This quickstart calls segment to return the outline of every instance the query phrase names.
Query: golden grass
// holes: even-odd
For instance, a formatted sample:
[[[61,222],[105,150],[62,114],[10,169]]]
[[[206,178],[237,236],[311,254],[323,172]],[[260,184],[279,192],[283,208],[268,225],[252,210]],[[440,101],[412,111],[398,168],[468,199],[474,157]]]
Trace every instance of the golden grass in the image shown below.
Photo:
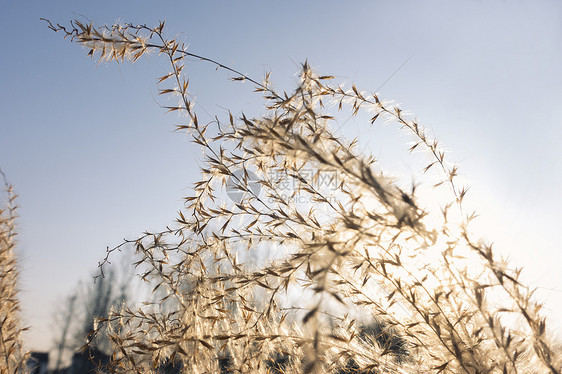
[[[24,369],[27,356],[22,346],[22,333],[24,329],[21,327],[20,316],[20,307],[17,293],[18,293],[17,283],[18,275],[17,263],[14,251],[16,231],[15,229],[16,207],[15,201],[16,197],[12,187],[6,181],[4,173],[0,170],[0,175],[3,179],[4,184],[7,195],[6,207],[0,207],[0,373],[21,373]]]
[[[405,116],[400,108],[380,99],[378,95],[333,83],[333,77],[316,75],[307,63],[302,65],[299,84],[292,93],[277,93],[269,86],[269,77],[259,82],[213,60],[188,52],[185,45],[174,39],[165,39],[163,22],[156,27],[119,25],[98,28],[74,20],[68,28],[48,22],[50,28],[89,48],[88,54],[107,61],[135,61],[151,49],[166,58],[170,65],[170,73],[158,79],[161,94],[177,99],[167,110],[180,113],[186,121],[176,129],[188,133],[207,155],[200,176],[173,227],[158,233],[146,233],[134,241],[140,276],[166,293],[162,297],[139,308],[121,308],[99,322],[107,326],[113,345],[112,372],[151,372],[164,365],[176,365],[183,373],[247,372],[329,373],[560,373],[561,360],[530,290],[518,280],[519,272],[512,270],[489,245],[472,237],[469,227],[474,215],[462,208],[467,187],[458,183],[458,166],[450,164],[444,151],[421,125]],[[335,117],[347,109],[354,115],[369,114],[372,127],[384,119],[404,129],[414,140],[410,150],[432,157],[422,171],[437,171],[435,186],[444,197],[440,212],[428,210],[414,188],[406,189],[383,173],[374,158],[357,151],[356,143],[332,132]],[[199,121],[188,92],[188,81],[183,71],[186,57],[197,57],[235,74],[263,95],[266,114],[258,119],[231,115],[208,124]],[[234,186],[244,192],[239,201],[228,200],[223,189]],[[337,176],[336,184],[321,183],[328,174]]]

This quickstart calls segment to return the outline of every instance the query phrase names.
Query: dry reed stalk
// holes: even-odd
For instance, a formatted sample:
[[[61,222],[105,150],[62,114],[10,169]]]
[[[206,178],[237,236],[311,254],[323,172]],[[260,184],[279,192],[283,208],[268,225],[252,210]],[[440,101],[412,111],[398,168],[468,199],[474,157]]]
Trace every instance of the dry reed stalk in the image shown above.
[[[0,169],[0,175],[3,179],[7,198],[5,207],[0,207],[0,373],[20,373],[24,371],[27,355],[22,346],[22,333],[25,329],[21,327],[20,316],[20,308],[18,296],[18,287],[17,283],[18,275],[17,263],[15,253],[15,239],[16,233],[15,222],[17,206],[15,202],[16,196],[11,185],[7,183],[4,173]]]
[[[317,76],[306,62],[302,67],[300,83],[292,93],[277,93],[269,86],[269,76],[261,83],[215,61],[189,52],[183,43],[163,36],[164,22],[153,28],[128,24],[99,27],[74,21],[67,28],[47,21],[51,29],[90,49],[88,55],[107,61],[135,61],[150,50],[164,56],[170,64],[170,73],[158,79],[161,94],[174,96],[178,103],[165,107],[187,119],[177,130],[188,133],[207,155],[199,179],[173,227],[158,233],[146,233],[134,241],[140,276],[165,292],[165,296],[140,308],[117,310],[100,322],[108,326],[114,346],[112,371],[141,373],[176,364],[185,373],[233,372],[342,373],[560,373],[561,362],[531,291],[518,281],[519,271],[512,271],[490,246],[473,238],[468,226],[476,214],[466,214],[462,204],[468,188],[458,183],[458,167],[447,160],[446,154],[421,125],[405,116],[400,108],[374,95],[332,83],[332,76]],[[413,187],[409,191],[381,172],[375,159],[358,151],[355,142],[331,131],[335,117],[343,110],[370,114],[372,126],[384,119],[406,130],[415,141],[409,151],[421,150],[432,158],[422,171],[437,170],[435,188],[448,191],[436,224]],[[263,95],[266,114],[258,119],[232,115],[205,125],[199,121],[188,92],[188,81],[183,71],[186,56],[199,58],[234,73],[237,80],[250,82]],[[370,316],[375,323],[370,327],[361,324],[360,317]],[[225,187],[239,194],[229,200],[225,194]],[[325,183],[327,174],[335,176],[336,183]]]

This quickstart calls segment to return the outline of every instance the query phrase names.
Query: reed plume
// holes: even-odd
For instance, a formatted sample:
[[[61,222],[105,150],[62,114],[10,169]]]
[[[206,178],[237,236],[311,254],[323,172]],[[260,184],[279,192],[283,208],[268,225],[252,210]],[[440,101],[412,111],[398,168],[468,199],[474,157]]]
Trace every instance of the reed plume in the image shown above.
[[[0,207],[0,373],[21,373],[25,368],[25,362],[27,355],[22,345],[22,333],[25,329],[21,327],[20,314],[20,306],[18,296],[18,266],[15,254],[15,242],[16,230],[15,223],[17,206],[15,202],[16,196],[11,185],[7,181],[4,173],[0,169],[0,175],[3,180],[7,198],[4,206]]]
[[[307,62],[302,65],[299,83],[292,93],[279,93],[271,88],[269,74],[260,82],[214,60],[189,52],[185,44],[164,35],[164,22],[155,27],[128,24],[97,27],[74,20],[68,27],[47,23],[51,29],[86,47],[90,56],[103,61],[133,62],[152,51],[168,61],[171,71],[158,79],[159,92],[171,99],[165,109],[180,114],[186,121],[177,127],[203,149],[205,158],[200,177],[172,226],[161,232],[146,232],[133,242],[140,276],[164,295],[137,308],[123,307],[98,322],[106,326],[114,348],[111,372],[149,372],[172,366],[186,373],[242,372],[261,373],[561,373],[561,360],[532,291],[519,281],[520,270],[513,270],[491,245],[474,238],[469,226],[476,214],[467,212],[463,202],[469,188],[460,181],[458,165],[451,163],[436,139],[395,105],[374,94],[340,84],[330,75],[317,75]],[[375,158],[359,151],[356,140],[350,140],[332,130],[337,117],[346,111],[360,119],[369,114],[368,127],[386,121],[404,130],[410,137],[410,151],[415,158],[429,159],[420,172],[430,177],[443,200],[437,210],[426,204],[416,185],[408,188],[389,176]],[[200,122],[188,91],[186,57],[196,57],[234,74],[234,80],[249,82],[263,97],[265,114],[257,118],[231,114],[208,123]]]

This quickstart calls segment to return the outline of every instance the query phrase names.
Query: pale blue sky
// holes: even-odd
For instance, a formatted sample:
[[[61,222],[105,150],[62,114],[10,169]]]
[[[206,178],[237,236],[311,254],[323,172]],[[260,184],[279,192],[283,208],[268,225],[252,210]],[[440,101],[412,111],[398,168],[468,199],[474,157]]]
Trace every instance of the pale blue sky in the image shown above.
[[[85,278],[103,256],[105,248],[148,229],[159,229],[172,222],[191,183],[197,179],[197,161],[201,152],[172,130],[178,118],[159,109],[155,81],[168,70],[165,61],[152,56],[134,65],[97,64],[86,57],[84,50],[48,30],[40,17],[62,23],[85,16],[99,24],[122,21],[152,25],[165,18],[169,33],[189,42],[192,52],[214,58],[259,78],[269,69],[276,87],[291,89],[299,66],[306,58],[320,71],[349,79],[365,90],[376,90],[410,55],[412,59],[379,90],[383,98],[395,100],[437,134],[472,183],[472,201],[481,213],[479,228],[504,253],[528,269],[527,279],[540,288],[550,310],[562,308],[561,233],[562,141],[562,4],[558,1],[383,1],[229,2],[161,1],[132,6],[133,2],[82,1],[20,2],[3,0],[1,4],[0,23],[4,31],[0,62],[0,165],[20,195],[19,244],[22,272],[21,284],[25,322],[32,326],[29,341],[32,349],[49,349],[49,330],[54,302],[61,300],[79,280]],[[246,87],[226,82],[226,72],[215,72],[213,67],[194,61],[190,66],[192,91],[201,105],[200,114],[256,109],[259,97],[247,93]],[[383,159],[391,142],[378,136],[391,134],[388,130],[366,132],[356,123],[342,128],[345,135],[362,134],[361,140]]]

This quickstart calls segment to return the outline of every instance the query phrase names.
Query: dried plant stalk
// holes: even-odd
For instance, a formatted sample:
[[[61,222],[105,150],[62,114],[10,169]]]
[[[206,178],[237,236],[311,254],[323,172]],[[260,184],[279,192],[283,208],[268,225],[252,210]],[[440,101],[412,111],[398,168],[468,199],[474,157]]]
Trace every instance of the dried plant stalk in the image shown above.
[[[6,207],[0,207],[0,372],[5,373],[19,373],[23,371],[25,367],[25,362],[27,355],[22,346],[22,333],[24,329],[21,327],[20,316],[20,307],[17,293],[18,289],[17,281],[18,277],[17,261],[14,253],[16,232],[15,225],[16,211],[15,194],[11,185],[7,183],[4,173],[0,169],[0,175],[3,179],[4,184],[7,195]]]
[[[373,95],[332,83],[333,77],[316,75],[307,63],[302,66],[300,83],[291,94],[275,92],[269,85],[269,76],[261,83],[215,61],[187,51],[185,44],[164,37],[164,22],[153,28],[128,24],[99,27],[74,21],[69,28],[49,23],[50,28],[89,48],[88,54],[103,61],[135,61],[150,50],[164,56],[170,64],[170,73],[158,79],[161,94],[176,98],[177,103],[166,107],[187,119],[177,130],[188,133],[207,155],[200,177],[173,227],[158,233],[146,233],[134,241],[140,276],[154,285],[154,293],[163,288],[164,296],[139,308],[122,308],[99,322],[107,325],[114,348],[111,371],[143,373],[173,366],[185,373],[231,372],[280,373],[368,372],[387,373],[559,373],[561,362],[531,291],[518,280],[520,271],[512,271],[490,246],[473,238],[468,227],[475,214],[465,214],[462,203],[468,188],[458,182],[458,167],[448,161],[445,153],[421,125],[405,116],[400,108]],[[432,158],[422,171],[437,170],[436,188],[448,192],[440,213],[429,210],[413,188],[409,191],[384,173],[374,158],[357,151],[356,143],[331,131],[335,116],[347,109],[354,115],[370,113],[372,126],[385,119],[406,130],[415,141],[409,150],[422,150]],[[234,80],[248,81],[263,95],[266,114],[258,118],[229,116],[204,125],[199,121],[188,92],[188,81],[183,72],[186,57],[196,57],[236,74]]]

